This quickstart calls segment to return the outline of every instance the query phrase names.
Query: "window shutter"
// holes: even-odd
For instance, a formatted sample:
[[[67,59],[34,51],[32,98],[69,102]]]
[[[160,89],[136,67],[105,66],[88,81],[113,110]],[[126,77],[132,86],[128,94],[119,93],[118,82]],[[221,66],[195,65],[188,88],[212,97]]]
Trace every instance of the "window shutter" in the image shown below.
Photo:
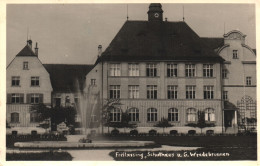
[[[24,94],[20,94],[20,103],[24,103]]]
[[[11,103],[11,99],[12,95],[11,94],[7,94],[7,103],[10,104]]]
[[[31,102],[31,94],[27,94],[26,99],[26,101],[29,105]]]
[[[39,94],[39,103],[43,103],[43,94]]]

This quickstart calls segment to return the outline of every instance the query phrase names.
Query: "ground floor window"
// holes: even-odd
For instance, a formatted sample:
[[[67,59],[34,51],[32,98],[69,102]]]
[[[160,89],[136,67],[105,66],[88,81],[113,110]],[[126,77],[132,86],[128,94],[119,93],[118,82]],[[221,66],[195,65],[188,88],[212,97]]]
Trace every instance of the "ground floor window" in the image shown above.
[[[139,110],[136,108],[130,108],[128,113],[130,117],[130,121],[135,122],[139,121]]]
[[[147,114],[147,120],[148,122],[152,122],[157,121],[157,109],[153,108],[149,108]]]
[[[110,121],[113,122],[120,122],[121,120],[121,113],[120,109],[113,109],[110,113]]]
[[[11,122],[14,123],[18,123],[19,121],[19,113],[11,113]]]
[[[39,122],[39,114],[36,112],[31,112],[30,115],[30,122]]]
[[[210,122],[215,121],[215,113],[213,109],[211,108],[207,108],[205,111],[205,121],[206,121]]]
[[[179,114],[178,109],[174,108],[170,108],[168,112],[168,121],[176,121],[174,122],[179,121]]]
[[[187,111],[187,121],[190,122],[195,122],[196,120],[196,112],[195,108],[188,108]]]

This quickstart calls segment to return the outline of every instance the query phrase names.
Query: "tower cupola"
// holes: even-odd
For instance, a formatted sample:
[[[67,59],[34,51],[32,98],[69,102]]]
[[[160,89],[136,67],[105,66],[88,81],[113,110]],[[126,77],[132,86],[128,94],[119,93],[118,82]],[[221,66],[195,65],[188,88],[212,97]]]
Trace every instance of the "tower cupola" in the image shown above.
[[[163,14],[162,5],[159,3],[151,3],[149,6],[149,11],[147,12],[148,14],[148,21],[163,21]]]

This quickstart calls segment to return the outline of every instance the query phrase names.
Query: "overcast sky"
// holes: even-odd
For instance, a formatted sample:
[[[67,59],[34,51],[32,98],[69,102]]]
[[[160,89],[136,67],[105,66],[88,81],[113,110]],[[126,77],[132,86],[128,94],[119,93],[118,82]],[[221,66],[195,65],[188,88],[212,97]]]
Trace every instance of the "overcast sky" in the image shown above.
[[[43,5],[19,5],[9,4],[7,7],[7,65],[11,61],[20,50],[26,45],[27,35],[27,28],[29,28],[29,36],[33,41],[33,48],[38,41],[39,53],[39,57],[42,63],[77,64],[91,64],[95,62],[97,55],[97,48],[100,43],[103,47],[104,51],[116,34],[123,25],[126,20],[127,4],[89,4]],[[232,30],[239,30],[246,35],[246,44],[252,48],[256,48],[255,34],[255,6],[247,4],[184,4],[184,10],[185,20],[190,27],[201,37],[223,37],[225,22],[225,32]],[[183,13],[183,4],[161,4],[164,11],[163,18],[167,17],[169,21],[181,21]],[[149,4],[128,4],[129,20],[147,20],[147,13]]]

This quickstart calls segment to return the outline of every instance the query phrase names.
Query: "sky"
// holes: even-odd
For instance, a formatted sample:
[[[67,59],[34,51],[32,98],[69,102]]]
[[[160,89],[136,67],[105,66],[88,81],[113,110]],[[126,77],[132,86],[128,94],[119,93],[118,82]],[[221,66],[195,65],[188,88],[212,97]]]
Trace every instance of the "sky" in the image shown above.
[[[98,45],[102,45],[104,51],[123,25],[126,20],[127,14],[127,5],[129,20],[148,20],[147,10],[150,4],[144,4],[64,4],[7,4],[7,40],[6,42],[7,46],[6,55],[7,65],[13,59],[26,44],[27,37],[33,40],[33,47],[35,47],[35,43],[38,42],[39,52],[39,59],[45,64],[93,64],[97,57],[98,49]],[[163,17],[167,17],[168,21],[182,21],[184,7],[184,13],[185,21],[200,37],[223,37],[224,32],[226,33],[232,30],[238,30],[247,35],[246,40],[246,44],[252,48],[256,48],[255,6],[251,4],[162,4],[162,9],[164,10]]]

